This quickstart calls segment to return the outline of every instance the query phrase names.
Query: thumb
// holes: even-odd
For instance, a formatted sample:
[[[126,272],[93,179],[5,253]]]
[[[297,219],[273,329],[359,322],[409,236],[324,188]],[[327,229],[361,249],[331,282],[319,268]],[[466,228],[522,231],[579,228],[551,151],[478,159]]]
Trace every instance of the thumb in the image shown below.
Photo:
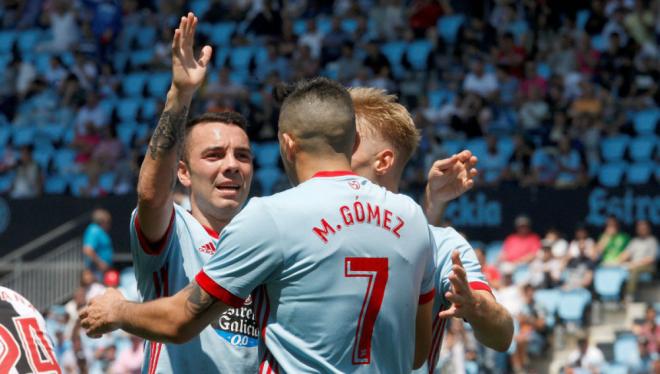
[[[211,47],[207,45],[203,47],[201,52],[201,56],[198,61],[198,62],[201,66],[206,67],[210,60],[212,55],[212,47]]]

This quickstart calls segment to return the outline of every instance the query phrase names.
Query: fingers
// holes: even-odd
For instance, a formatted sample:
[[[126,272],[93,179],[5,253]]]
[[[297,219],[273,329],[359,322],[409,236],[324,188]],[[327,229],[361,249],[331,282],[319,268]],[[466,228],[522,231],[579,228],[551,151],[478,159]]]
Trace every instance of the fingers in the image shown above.
[[[466,163],[470,161],[473,156],[470,150],[464,150],[455,155],[458,159],[460,161],[464,163]]]
[[[457,311],[455,307],[453,306],[449,308],[449,309],[441,311],[438,315],[439,318],[444,319],[452,318],[457,316],[456,313]]]
[[[461,261],[460,257],[460,253],[458,250],[454,250],[453,252],[452,250],[451,259],[453,264],[458,266],[463,267],[462,261]]]
[[[172,48],[173,52],[178,53],[178,52],[181,48],[181,31],[178,27],[175,31],[172,44]]]
[[[198,22],[198,18],[194,16],[194,15],[191,11],[188,15],[188,37],[191,41],[194,40],[195,33],[197,24]]]
[[[206,66],[209,62],[211,58],[212,54],[212,47],[208,46],[204,46],[202,49],[200,59],[199,57],[198,63],[202,66]]]
[[[459,295],[454,292],[449,291],[445,293],[445,299],[450,302],[451,302],[453,308],[457,309],[457,313],[459,308],[460,309],[463,304],[463,298]]]
[[[459,160],[459,158],[455,155],[451,156],[451,157],[435,161],[432,166],[432,170],[438,170],[443,171],[451,167],[451,166],[456,164]]]

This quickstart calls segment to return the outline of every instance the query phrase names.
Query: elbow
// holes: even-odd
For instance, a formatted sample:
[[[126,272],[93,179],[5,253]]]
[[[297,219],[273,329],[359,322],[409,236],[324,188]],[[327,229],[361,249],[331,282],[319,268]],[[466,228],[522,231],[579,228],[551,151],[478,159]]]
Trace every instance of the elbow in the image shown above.
[[[178,344],[183,344],[188,342],[194,338],[197,334],[192,330],[188,324],[183,321],[173,321],[171,328],[166,339],[169,343]]]
[[[495,342],[491,348],[499,352],[506,352],[510,347],[513,339],[514,329],[513,321],[511,317],[507,311],[507,317],[505,320],[505,327],[503,330],[503,334],[501,334],[501,339]]]
[[[416,357],[414,362],[413,365],[413,369],[416,370],[420,369],[424,364],[426,362],[426,358],[424,357],[421,358],[423,359],[420,359]]]

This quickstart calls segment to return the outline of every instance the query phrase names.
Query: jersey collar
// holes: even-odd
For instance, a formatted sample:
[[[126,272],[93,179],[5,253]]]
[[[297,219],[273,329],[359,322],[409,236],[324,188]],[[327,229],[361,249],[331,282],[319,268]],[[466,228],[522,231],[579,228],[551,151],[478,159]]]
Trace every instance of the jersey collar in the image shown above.
[[[352,172],[353,171],[338,170],[334,170],[332,171],[320,171],[316,173],[312,176],[312,178],[323,177],[330,177],[349,176],[356,176],[358,175]]]
[[[203,225],[203,227],[209,235],[213,237],[214,239],[218,239],[219,237],[219,233],[211,228],[208,227]]]

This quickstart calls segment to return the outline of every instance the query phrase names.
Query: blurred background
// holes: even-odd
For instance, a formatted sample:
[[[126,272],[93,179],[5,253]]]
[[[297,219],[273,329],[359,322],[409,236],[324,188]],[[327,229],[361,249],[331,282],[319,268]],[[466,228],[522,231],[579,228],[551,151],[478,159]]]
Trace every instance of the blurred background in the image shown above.
[[[467,148],[480,158],[477,187],[447,206],[444,222],[463,233],[479,253],[485,273],[499,300],[516,318],[516,336],[509,352],[502,355],[479,346],[466,323],[454,319],[444,340],[441,361],[445,373],[573,372],[578,373],[660,373],[660,316],[657,233],[660,222],[660,138],[660,1],[656,0],[359,0],[242,0],[232,1],[172,0],[5,0],[0,7],[0,225],[0,283],[22,293],[45,313],[65,373],[139,373],[143,343],[120,332],[99,340],[87,340],[77,324],[77,309],[106,286],[119,286],[128,297],[138,298],[128,247],[129,216],[136,203],[135,191],[137,172],[170,85],[170,43],[178,18],[190,9],[200,18],[196,46],[212,45],[214,53],[207,81],[193,102],[192,115],[207,111],[237,110],[248,118],[255,157],[254,196],[268,195],[289,187],[279,161],[275,129],[279,108],[270,95],[275,83],[323,75],[350,86],[375,86],[397,94],[423,135],[421,145],[405,173],[403,191],[419,200],[431,162]],[[108,260],[113,269],[101,275],[90,271],[89,250]],[[179,202],[186,203],[185,191],[179,191]]]

